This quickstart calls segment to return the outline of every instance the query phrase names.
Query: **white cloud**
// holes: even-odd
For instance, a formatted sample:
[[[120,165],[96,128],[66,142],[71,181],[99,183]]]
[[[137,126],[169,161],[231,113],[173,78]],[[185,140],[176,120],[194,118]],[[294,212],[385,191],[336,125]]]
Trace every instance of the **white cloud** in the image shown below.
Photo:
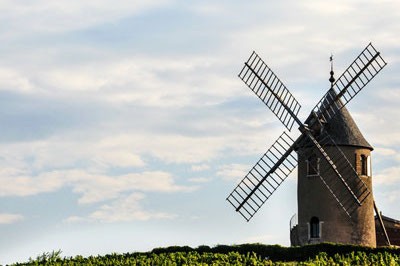
[[[73,101],[77,99],[90,102],[98,101],[105,105],[115,107],[121,104],[136,104],[140,106],[149,106],[155,108],[167,107],[175,109],[185,107],[204,107],[210,105],[214,105],[247,93],[238,86],[239,82],[230,76],[214,74],[221,68],[227,68],[227,63],[222,59],[194,55],[184,56],[161,56],[157,57],[142,55],[132,55],[122,58],[93,60],[60,66],[56,68],[50,64],[39,67],[22,65],[0,67],[0,90],[43,96],[47,98]]]
[[[389,156],[391,157],[397,154],[397,151],[394,149],[382,147],[375,147],[374,152],[374,156]]]
[[[173,176],[167,172],[157,171],[151,171],[118,175],[108,175],[100,172],[92,173],[90,171],[78,170],[61,170],[44,172],[35,176],[28,171],[12,168],[5,168],[0,173],[0,196],[27,196],[56,191],[64,187],[69,187],[80,196],[79,203],[84,204],[89,204],[117,198],[124,193],[133,191],[171,193],[174,192],[189,192],[195,190],[196,186],[183,186],[176,184]]]
[[[132,191],[169,193],[174,192],[189,192],[195,190],[197,187],[183,186],[175,184],[174,179],[169,173],[158,171],[135,173],[117,176],[110,176],[86,173],[79,171],[69,173],[66,177],[73,189],[74,192],[82,195],[79,200],[79,203],[84,204],[99,202],[120,197],[124,193]]]
[[[210,182],[212,180],[211,178],[203,177],[197,177],[193,178],[189,178],[188,180],[189,182],[198,183],[198,184]]]
[[[118,199],[106,204],[102,205],[96,210],[88,215],[83,217],[77,216],[72,216],[67,218],[65,222],[69,223],[92,222],[100,222],[111,223],[118,222],[141,221],[146,221],[152,219],[174,219],[176,215],[164,212],[158,212],[154,211],[144,210],[140,203],[145,199],[145,195],[141,193],[132,193],[131,195],[119,197]]]
[[[121,198],[114,202],[110,204],[103,205],[97,210],[89,215],[89,219],[100,220],[98,221],[109,222],[131,221],[138,220],[145,221],[151,219],[171,219],[175,217],[175,215],[170,214],[163,212],[154,212],[143,210],[139,203],[140,201],[144,199],[144,194],[132,194],[124,198]]]
[[[30,78],[21,73],[20,74],[18,70],[8,67],[8,68],[0,66],[0,90],[18,91],[23,92],[33,92],[34,89],[36,89],[34,85],[29,79]]]
[[[69,224],[75,223],[79,223],[88,222],[90,221],[86,218],[78,216],[70,216],[63,220],[64,223],[71,223]]]
[[[362,110],[360,111],[351,113],[363,131],[368,140],[376,149],[377,155],[388,156],[394,155],[393,153],[400,144],[400,140],[397,133],[400,131],[400,122],[397,118],[400,111],[400,107],[396,99],[399,89],[395,87],[389,90],[385,89],[378,88],[372,92],[366,91],[364,96],[365,96],[367,104],[357,106]],[[386,74],[382,79],[391,79]]]
[[[135,151],[141,154],[148,154],[165,162],[170,163],[200,163],[216,156],[225,148],[227,144],[222,137],[208,136],[188,136],[176,134],[162,135],[151,133],[148,134],[122,135],[105,138],[102,142],[105,146],[109,143],[113,143],[118,146],[125,145],[130,146],[135,148]]]
[[[21,173],[21,169],[8,169],[8,175],[3,170],[0,177],[0,196],[4,197],[7,196],[29,196],[47,192],[52,192],[57,190],[61,188],[65,183],[58,175],[54,175],[54,173],[45,173],[39,176],[30,176],[28,172]]]
[[[131,130],[123,128],[124,134],[110,131],[104,133],[98,129],[67,132],[42,140],[21,142],[3,143],[3,148],[0,152],[0,196],[25,196],[56,191],[64,187],[71,187],[75,193],[80,194],[79,203],[92,203],[104,200],[116,198],[122,193],[129,191],[146,191],[169,192],[190,191],[197,188],[184,186],[175,183],[175,179],[170,173],[154,170],[152,165],[146,163],[142,158],[147,157],[160,159],[164,163],[190,163],[193,171],[204,171],[210,169],[208,162],[212,159],[224,156],[227,150],[231,154],[243,155],[254,154],[262,154],[266,149],[262,147],[266,140],[266,134],[261,129],[267,125],[257,123],[241,130],[252,130],[251,136],[238,130],[240,124],[246,120],[234,117],[234,121],[224,118],[227,127],[222,129],[229,134],[189,135],[182,135],[178,133],[164,134],[160,132],[136,132],[135,128]],[[228,170],[219,169],[219,175],[223,175],[227,178],[233,178],[233,170],[238,174],[237,178],[243,177],[237,168]],[[111,174],[112,170],[119,167],[127,167],[132,174]],[[275,134],[274,129],[267,134]],[[191,180],[197,182],[206,182],[202,180]]]
[[[27,172],[24,172],[19,169],[8,168],[1,170],[0,177],[0,196],[29,196],[49,192],[54,192],[62,188],[71,188],[73,192],[79,195],[78,204],[92,204],[102,202],[103,205],[86,217],[78,216],[70,216],[63,221],[67,223],[91,222],[95,221],[106,222],[112,222],[157,219],[173,219],[175,215],[163,212],[154,212],[142,209],[140,202],[145,198],[145,193],[151,192],[164,193],[190,192],[198,188],[197,186],[186,186],[178,185],[171,174],[160,171],[154,171],[121,175],[109,175],[97,173],[92,173],[81,170],[63,170],[46,172],[36,176],[29,176]],[[14,223],[23,219],[23,216],[10,214],[0,214],[0,224],[5,224]]]
[[[196,165],[192,165],[191,167],[191,170],[194,172],[199,172],[204,171],[210,169],[210,166],[207,164],[200,164]]]
[[[373,180],[374,185],[391,185],[395,184],[400,183],[400,167],[389,167],[391,168],[386,168],[378,172],[374,175]]]
[[[393,190],[395,191],[390,191],[382,193],[384,194],[384,198],[387,199],[388,202],[394,204],[392,203],[396,204],[400,199],[400,190]]]
[[[219,170],[217,172],[217,176],[220,176],[223,180],[228,181],[238,181],[244,178],[251,168],[249,165],[243,164],[228,164],[230,165],[225,165],[221,166]]]
[[[24,171],[27,169],[38,171],[42,171],[46,169],[66,169],[73,168],[76,164],[93,169],[97,169],[100,171],[105,171],[110,168],[115,167],[130,167],[135,168],[144,167],[146,164],[135,148],[134,143],[112,142],[97,136],[96,133],[90,131],[77,133],[73,132],[66,135],[61,134],[56,137],[51,137],[45,140],[32,141],[26,142],[14,142],[2,144],[7,148],[0,152],[0,165],[7,168],[13,167],[21,170],[18,171]]]
[[[189,7],[191,11],[198,14],[198,15],[207,16],[217,16],[221,17],[227,11],[222,4],[216,2],[210,3],[206,3],[202,1],[198,3],[194,2],[190,3]]]
[[[134,56],[111,62],[107,61],[101,63],[97,62],[90,62],[83,66],[70,66],[63,69],[49,70],[40,74],[41,82],[51,89],[57,88],[69,94],[73,94],[81,92],[96,92],[95,97],[111,103],[136,103],[141,106],[164,107],[203,106],[223,101],[242,91],[238,89],[231,77],[219,76],[215,75],[215,69],[222,67],[225,63],[214,58],[201,56],[160,57],[140,56]],[[198,77],[201,72],[201,79]]]
[[[96,164],[103,165],[110,167],[141,167],[145,166],[145,162],[137,155],[127,151],[119,150],[114,151],[110,150],[106,151],[102,153],[94,156],[93,160]]]
[[[304,1],[303,3],[305,8],[309,9],[313,14],[319,14],[324,16],[327,15],[333,15],[342,16],[354,12],[354,8],[355,8],[351,2],[345,1],[337,1],[333,7],[331,3],[326,2]]]
[[[100,24],[108,23],[131,15],[134,15],[141,11],[166,4],[169,1],[161,0],[152,0],[144,2],[122,2],[117,5],[113,5],[107,0],[94,1],[90,0],[86,0],[77,2],[73,1],[63,1],[51,2],[42,0],[29,3],[14,1],[7,1],[2,1],[3,16],[9,23],[8,27],[10,30],[9,35],[34,32],[58,32],[82,29]]]
[[[381,100],[388,103],[394,104],[395,105],[385,106],[381,106],[387,111],[391,111],[392,106],[393,107],[397,107],[398,110],[398,103],[397,99],[399,99],[400,97],[400,90],[397,88],[383,88],[378,91],[380,92],[376,92],[376,96]],[[397,77],[387,77],[394,80],[395,81],[400,82],[400,79]]]
[[[4,213],[0,213],[0,225],[3,224],[12,224],[23,220],[25,218],[22,215],[18,214]]]

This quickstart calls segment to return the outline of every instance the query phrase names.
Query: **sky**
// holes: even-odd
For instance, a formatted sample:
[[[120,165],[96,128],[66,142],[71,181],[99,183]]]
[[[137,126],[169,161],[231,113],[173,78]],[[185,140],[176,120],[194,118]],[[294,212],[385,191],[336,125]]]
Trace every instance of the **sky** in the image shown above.
[[[177,245],[197,246],[256,242],[289,246],[289,220],[296,211],[296,171],[287,179],[250,222],[246,222],[225,199],[237,184],[285,129],[275,116],[246,86],[237,75],[253,49],[262,57],[301,104],[300,119],[304,119],[329,87],[330,55],[334,55],[335,77],[339,76],[370,41],[389,64],[347,106],[363,134],[372,146],[373,192],[379,209],[387,216],[400,220],[400,139],[400,77],[400,24],[399,20],[400,2],[396,0],[372,1],[294,1],[197,1],[153,0],[143,1],[71,0],[45,1],[0,0],[0,264],[25,261],[44,252],[62,249],[62,256],[88,255],[145,251],[158,247]],[[295,127],[290,134],[299,134]]]

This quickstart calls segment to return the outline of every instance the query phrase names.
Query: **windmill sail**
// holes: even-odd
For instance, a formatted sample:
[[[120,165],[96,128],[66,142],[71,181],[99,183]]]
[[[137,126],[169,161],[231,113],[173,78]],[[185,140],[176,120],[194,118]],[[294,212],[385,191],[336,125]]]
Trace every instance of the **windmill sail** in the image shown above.
[[[327,122],[342,108],[362,90],[387,64],[383,59],[378,51],[370,43],[360,54],[338,79],[333,86],[332,89],[327,92],[317,104],[313,110],[319,118]],[[340,104],[338,101],[340,98]]]
[[[297,165],[297,158],[293,155],[294,147],[294,141],[284,131],[283,133],[270,148],[260,159],[244,178],[230,194],[227,198],[237,212],[239,212],[248,222],[264,203],[281,184]]]
[[[296,119],[301,106],[294,97],[280,80],[260,57],[254,51],[247,61],[239,74],[239,76],[246,84],[268,107],[278,118],[284,125],[290,131]]]
[[[297,123],[302,134],[295,142],[284,132],[266,153],[262,157],[232,192],[227,199],[248,222],[253,216],[293,170],[297,165],[297,158],[292,154],[294,150],[308,145],[319,152],[327,168],[320,172],[316,171],[324,184],[347,215],[351,216],[354,211],[360,206],[370,194],[369,189],[356,172],[349,161],[329,134],[324,129],[349,101],[357,95],[380,71],[387,64],[370,43],[345,71],[331,88],[317,104],[304,124],[297,117],[301,106],[280,80],[259,56],[253,52],[238,75],[245,83],[267,106],[289,130]]]

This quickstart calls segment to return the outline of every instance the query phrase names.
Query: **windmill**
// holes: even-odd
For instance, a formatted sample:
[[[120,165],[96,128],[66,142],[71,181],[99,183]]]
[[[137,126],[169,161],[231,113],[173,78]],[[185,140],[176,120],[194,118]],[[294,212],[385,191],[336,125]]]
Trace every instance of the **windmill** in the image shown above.
[[[336,137],[331,134],[332,128],[337,126],[335,121],[339,119],[352,121],[345,106],[349,102],[384,68],[386,63],[370,42],[366,47],[335,82],[333,70],[331,66],[330,88],[313,109],[303,124],[298,116],[301,106],[281,81],[257,54],[253,52],[238,75],[244,82],[269,108],[289,131],[297,124],[300,134],[295,140],[284,131],[229,195],[226,199],[248,222],[260,208],[271,196],[299,163],[298,191],[299,219],[300,227],[300,215],[304,215],[305,209],[318,209],[335,208],[334,213],[330,209],[328,215],[333,222],[325,222],[338,235],[334,237],[325,234],[325,238],[321,239],[320,227],[321,223],[316,215],[312,217],[302,218],[302,228],[298,228],[296,244],[307,244],[311,240],[339,242],[345,237],[337,232],[342,231],[351,235],[345,242],[375,246],[375,236],[371,236],[366,240],[364,235],[371,230],[373,219],[373,211],[376,206],[372,198],[372,183],[366,172],[362,177],[357,168],[368,171],[369,151],[373,149],[367,145],[354,145],[357,149],[350,152],[343,148]],[[359,150],[366,151],[360,166],[353,162],[352,153],[357,154]],[[315,208],[309,204],[320,204],[315,202],[320,200],[323,206],[326,196],[330,196],[325,206]],[[300,167],[306,168],[308,178],[300,178]],[[318,192],[308,191],[308,184],[319,184],[313,187]],[[372,233],[375,234],[375,226]]]

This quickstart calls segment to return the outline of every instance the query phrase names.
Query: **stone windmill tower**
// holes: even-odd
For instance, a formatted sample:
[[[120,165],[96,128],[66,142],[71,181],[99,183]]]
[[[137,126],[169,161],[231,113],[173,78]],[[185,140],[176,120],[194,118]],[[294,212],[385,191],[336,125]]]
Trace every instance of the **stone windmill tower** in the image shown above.
[[[325,242],[348,243],[376,247],[376,240],[374,210],[374,204],[372,193],[371,152],[374,148],[366,141],[347,109],[344,105],[331,120],[320,128],[313,129],[321,136],[329,135],[331,139],[325,144],[327,150],[331,149],[336,145],[341,149],[370,193],[363,202],[352,214],[351,220],[338,206],[338,201],[327,191],[326,187],[319,177],[320,173],[324,175],[326,180],[335,179],[335,175],[329,170],[329,166],[320,158],[317,151],[313,145],[303,145],[297,150],[298,158],[298,189],[297,194],[298,204],[297,225],[291,225],[291,245],[300,245]],[[330,82],[332,88],[334,81],[332,66]]]
[[[352,99],[387,65],[380,54],[370,43],[335,82],[331,68],[330,88],[313,109],[303,124],[297,116],[301,107],[296,99],[260,57],[254,51],[238,75],[246,84],[269,108],[290,132],[295,122],[301,133],[295,140],[284,131],[274,143],[230,194],[226,199],[248,222],[298,164],[298,218],[295,223],[291,223],[291,241],[293,245],[323,242],[336,242],[372,246],[376,246],[374,215],[375,206],[372,195],[372,183],[370,157],[372,147],[364,138],[345,106]]]

